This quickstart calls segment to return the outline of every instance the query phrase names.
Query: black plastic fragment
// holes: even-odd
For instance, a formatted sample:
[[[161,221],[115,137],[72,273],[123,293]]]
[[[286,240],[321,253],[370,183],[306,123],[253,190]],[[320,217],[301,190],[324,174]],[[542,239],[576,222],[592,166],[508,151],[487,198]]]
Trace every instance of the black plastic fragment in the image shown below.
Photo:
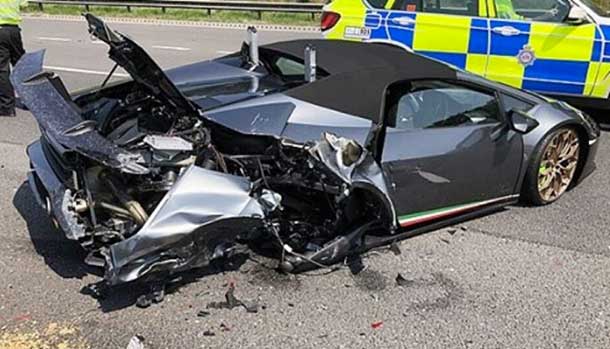
[[[165,284],[155,284],[150,286],[150,292],[139,296],[136,301],[136,306],[140,308],[145,308],[149,307],[153,303],[159,303],[164,300],[165,292]]]
[[[347,257],[347,264],[350,270],[350,271],[353,275],[357,275],[358,274],[365,269],[365,266],[360,255],[351,255]]]
[[[88,295],[94,298],[99,300],[104,299],[107,297],[108,293],[108,288],[104,282],[99,282],[97,283],[92,283],[85,286],[80,290],[81,294]]]
[[[206,317],[210,315],[211,313],[207,311],[203,310],[202,310],[197,313],[198,318],[199,317]]]
[[[148,308],[152,303],[152,296],[151,298],[149,294],[145,294],[139,296],[136,301],[136,306],[140,308]]]
[[[402,254],[400,253],[402,253],[400,248],[397,242],[395,241],[391,243],[389,248],[392,253],[397,256]]]
[[[409,286],[413,284],[413,280],[409,280],[405,278],[399,273],[398,273],[395,280],[397,285],[397,286],[404,287]]]
[[[151,289],[151,293],[152,301],[155,303],[159,303],[163,301],[164,300],[165,292],[165,285],[153,285]]]

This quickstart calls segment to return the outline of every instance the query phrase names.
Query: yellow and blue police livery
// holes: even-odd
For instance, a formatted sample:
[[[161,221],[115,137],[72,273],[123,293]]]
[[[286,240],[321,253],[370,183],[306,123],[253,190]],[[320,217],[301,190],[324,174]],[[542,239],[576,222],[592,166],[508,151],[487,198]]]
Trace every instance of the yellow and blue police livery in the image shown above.
[[[443,61],[457,67],[515,87],[561,98],[583,107],[610,108],[608,100],[610,89],[610,18],[605,10],[586,0],[370,0],[335,0],[326,6],[322,21],[322,29],[326,38],[381,42],[400,46],[428,57]]]

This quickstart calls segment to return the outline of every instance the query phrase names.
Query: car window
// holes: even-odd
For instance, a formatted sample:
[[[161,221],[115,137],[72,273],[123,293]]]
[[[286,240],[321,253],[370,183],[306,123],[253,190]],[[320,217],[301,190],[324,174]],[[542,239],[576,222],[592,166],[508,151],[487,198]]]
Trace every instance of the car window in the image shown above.
[[[518,20],[526,20],[552,22],[561,22],[565,20],[570,9],[569,0],[495,0],[496,12],[498,18]]]
[[[280,57],[275,61],[275,66],[282,75],[287,76],[292,76],[297,75],[304,76],[304,64],[288,58],[284,57]]]
[[[423,0],[423,5],[422,12],[442,13],[449,14],[471,16],[478,16],[478,0]]]
[[[381,9],[385,8],[386,4],[387,4],[388,0],[367,0],[367,2],[371,7]]]
[[[437,13],[470,16],[478,16],[478,0],[395,0],[395,1],[391,9],[407,11],[414,11],[432,13]]]
[[[529,111],[534,105],[530,103],[514,97],[505,94],[501,94],[501,98],[505,113],[507,113],[513,110],[517,110],[525,112]]]
[[[610,3],[606,0],[601,1],[597,0],[596,1],[592,0],[581,0],[587,7],[594,11],[597,15],[605,17],[609,17],[610,15]]]
[[[497,123],[500,119],[499,104],[494,94],[475,90],[462,86],[440,81],[417,81],[411,83],[409,87],[395,96],[393,104],[388,111],[390,120],[394,120],[394,127],[401,129],[424,129],[446,127],[454,127],[481,124]]]

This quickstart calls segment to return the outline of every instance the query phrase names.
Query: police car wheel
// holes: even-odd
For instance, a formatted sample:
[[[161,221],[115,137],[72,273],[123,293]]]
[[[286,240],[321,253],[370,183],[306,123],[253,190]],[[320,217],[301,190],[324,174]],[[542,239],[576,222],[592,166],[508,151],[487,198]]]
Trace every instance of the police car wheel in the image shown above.
[[[528,167],[523,187],[523,195],[529,203],[536,205],[547,205],[559,199],[571,185],[574,179],[579,163],[581,149],[579,136],[575,129],[568,127],[563,127],[545,136],[541,144],[536,150]]]

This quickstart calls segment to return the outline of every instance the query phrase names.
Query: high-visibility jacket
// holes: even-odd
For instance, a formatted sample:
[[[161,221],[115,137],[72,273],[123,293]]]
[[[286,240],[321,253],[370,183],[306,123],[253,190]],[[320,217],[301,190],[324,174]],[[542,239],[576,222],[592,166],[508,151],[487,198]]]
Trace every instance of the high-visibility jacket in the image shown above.
[[[512,0],[495,0],[496,9],[497,17],[504,19],[523,19],[523,17],[516,12],[513,5]]]
[[[27,0],[0,0],[0,25],[4,25],[8,24],[13,25],[17,25],[21,23],[20,6],[27,6]]]

